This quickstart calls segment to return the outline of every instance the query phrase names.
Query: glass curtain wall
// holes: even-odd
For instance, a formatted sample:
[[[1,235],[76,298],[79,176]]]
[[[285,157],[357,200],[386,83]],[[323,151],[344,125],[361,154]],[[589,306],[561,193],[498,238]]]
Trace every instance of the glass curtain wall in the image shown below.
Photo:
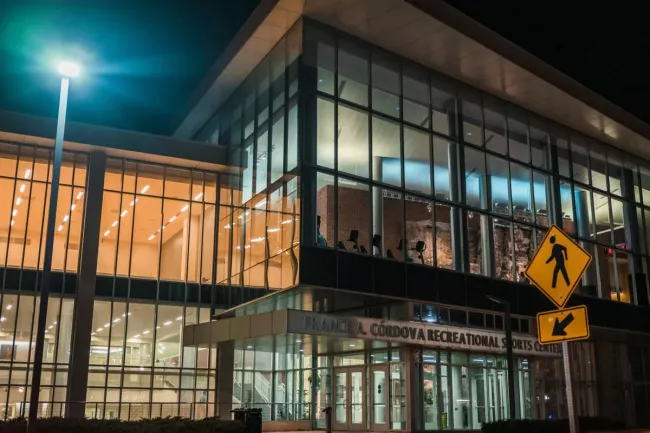
[[[373,46],[310,22],[306,28],[308,87],[314,91],[314,155],[306,157],[306,169],[316,178],[316,245],[354,253],[366,254],[526,283],[524,272],[551,223],[563,225],[595,258],[582,281],[581,293],[619,301],[648,305],[647,260],[650,253],[650,170],[649,165],[606,145],[584,137],[508,103],[469,88]],[[553,193],[553,179],[559,180],[559,191]]]
[[[233,191],[231,196],[222,198],[218,227],[221,248],[228,249],[223,268],[217,274],[217,282],[233,286],[258,287],[273,290],[288,288],[298,283],[298,274],[300,207],[298,164],[298,143],[299,109],[298,76],[300,56],[302,49],[302,25],[300,21],[279,42],[233,94],[199,135],[198,139],[228,146],[231,150],[231,165],[242,167],[241,174],[227,179]]]
[[[550,195],[549,132],[541,121],[495,103],[484,104],[480,95],[466,94],[453,83],[416,65],[406,63],[387,53],[310,26],[306,36],[316,54],[310,60],[316,72],[316,144],[318,245],[425,265],[472,272],[515,281],[523,281],[523,272],[548,226]],[[454,251],[455,240],[461,240],[461,218],[467,232],[466,266],[460,259],[462,251]]]
[[[561,205],[563,218],[563,228],[580,240],[580,244],[592,254],[594,259],[582,281],[582,293],[618,301],[648,306],[647,277],[650,213],[645,207],[650,204],[650,179],[647,164],[613,149],[571,131],[562,131],[557,134]]]
[[[0,221],[0,271],[2,275],[0,295],[0,330],[2,337],[0,343],[0,385],[4,391],[0,404],[0,418],[5,419],[25,416],[30,392],[31,374],[38,317],[37,271],[42,270],[52,170],[52,150],[25,145],[18,146],[0,142]],[[87,156],[83,154],[64,152],[57,209],[52,267],[53,273],[50,300],[48,305],[42,380],[39,413],[44,416],[59,416],[64,408],[59,402],[65,401],[74,304],[73,298],[65,293],[74,293],[79,262],[85,195]]]
[[[275,350],[257,349],[251,345],[245,346],[241,349],[235,349],[234,358],[233,389],[233,407],[254,407],[262,409],[262,420],[268,420],[309,420],[311,416],[311,384],[314,379],[320,382],[325,379],[320,376],[312,377],[312,356],[304,353],[299,340],[294,341],[287,338],[286,341],[279,341]]]
[[[219,260],[226,252],[217,250],[218,239],[215,234],[221,195],[229,194],[220,191],[218,175],[214,173],[108,158],[105,175],[97,271],[109,284],[107,298],[98,298],[94,304],[86,414],[90,417],[132,419],[167,416],[205,417],[214,413],[214,369],[216,365],[215,350],[182,347],[182,326],[210,321],[210,304],[198,296],[200,286],[214,282]],[[184,287],[177,302],[169,302],[170,295],[161,292],[160,281],[176,281]]]
[[[479,430],[482,423],[495,421],[509,418],[507,364],[506,357],[467,352],[423,350],[418,368],[421,372],[423,395],[423,430]],[[566,416],[566,403],[562,369],[562,360],[558,358],[525,358],[515,357],[515,389],[517,413],[516,417],[522,419],[560,419]],[[572,355],[575,360],[573,381],[576,410],[579,416],[596,416],[598,412],[593,347],[591,343],[579,343],[572,347]]]
[[[452,352],[429,350],[423,350],[421,358],[421,363],[423,387],[423,426],[425,430],[478,430],[484,422],[508,419],[508,400],[507,363],[504,356],[493,356],[462,352]]]

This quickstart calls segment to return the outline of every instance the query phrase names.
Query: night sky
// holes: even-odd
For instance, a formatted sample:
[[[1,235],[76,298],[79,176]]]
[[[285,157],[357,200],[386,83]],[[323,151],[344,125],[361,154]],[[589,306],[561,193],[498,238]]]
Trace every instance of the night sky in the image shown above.
[[[500,0],[445,0],[445,1],[566,74],[582,84],[650,124],[650,21],[650,2],[643,0],[626,0],[619,2],[596,2],[545,0],[522,1]]]
[[[187,107],[189,96],[260,0],[0,0],[0,109],[54,117],[57,109],[59,78],[55,72],[56,59],[67,55],[81,59],[84,65],[84,76],[72,84],[68,118],[78,121],[160,134],[172,134]],[[606,8],[593,3],[558,1],[530,1],[446,0],[451,4],[610,100],[650,123],[650,38],[647,19],[650,14],[650,3],[644,0],[605,4]]]
[[[83,76],[73,82],[70,90],[69,119],[89,123],[161,134],[171,134],[175,129],[193,91],[260,1],[253,0],[0,0],[0,109],[10,110],[54,117],[57,111],[60,79],[56,72],[56,58],[70,52],[70,57],[80,58],[84,66]]]

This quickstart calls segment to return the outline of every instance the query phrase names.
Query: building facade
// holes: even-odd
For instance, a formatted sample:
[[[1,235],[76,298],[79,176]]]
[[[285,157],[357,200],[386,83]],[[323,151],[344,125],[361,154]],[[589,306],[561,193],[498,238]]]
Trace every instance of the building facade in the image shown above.
[[[413,1],[356,2],[347,9],[337,1],[263,1],[230,47],[172,141],[161,147],[136,144],[120,153],[105,144],[66,145],[58,209],[53,268],[56,276],[49,307],[39,414],[131,419],[170,415],[227,417],[233,407],[261,406],[265,422],[294,422],[293,428],[324,429],[324,408],[332,407],[334,429],[370,431],[476,430],[482,423],[511,417],[556,419],[566,417],[565,377],[558,347],[537,344],[535,314],[554,307],[528,283],[523,273],[550,225],[559,225],[594,257],[570,303],[588,306],[592,339],[570,345],[574,400],[579,416],[603,416],[638,427],[650,424],[650,330],[648,273],[650,241],[650,157],[634,147],[647,138],[604,108],[596,113],[607,120],[599,130],[578,114],[565,117],[563,110],[587,109],[590,103],[537,75],[526,78],[566,101],[555,109],[538,93],[516,93],[517,83],[491,91],[489,67],[476,79],[472,61],[498,58],[508,82],[512,60],[466,36],[462,19],[454,29],[443,6],[430,10]],[[25,415],[30,385],[52,148],[48,142],[21,140],[7,133],[0,148],[0,224],[1,306],[0,379],[4,388],[3,418]],[[506,359],[503,309],[487,296],[510,303],[515,358]],[[515,413],[509,413],[507,362],[515,368]],[[79,353],[89,353],[88,365],[72,365]],[[71,403],[84,402],[82,413],[71,413]],[[83,314],[92,326],[80,327]],[[443,54],[457,53],[451,62]]]

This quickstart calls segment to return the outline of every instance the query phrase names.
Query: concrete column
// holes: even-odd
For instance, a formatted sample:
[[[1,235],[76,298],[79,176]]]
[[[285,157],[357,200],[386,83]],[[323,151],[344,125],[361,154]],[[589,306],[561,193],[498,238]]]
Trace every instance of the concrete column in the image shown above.
[[[386,239],[383,234],[383,189],[380,187],[374,187],[372,190],[372,229],[371,240],[374,235],[378,235],[382,236],[382,247],[383,251],[376,251],[374,247],[372,247],[372,254],[375,255],[380,252],[383,257],[387,249],[391,249],[395,254],[397,245],[386,245]],[[373,157],[372,166],[373,164],[373,173],[377,179],[381,179],[382,173],[382,157]]]
[[[467,245],[463,249],[463,221],[462,223],[463,213],[459,207],[453,206],[451,209],[451,229],[452,243],[453,269],[459,271],[465,270],[469,272]],[[464,182],[464,175],[459,177],[459,173],[464,173],[464,153],[457,145],[450,143],[448,150],[450,176],[450,199],[456,201],[460,201],[461,191],[465,189]]]
[[[73,312],[74,306],[73,302],[67,301],[62,298],[61,313],[58,318],[58,341],[56,357],[56,362],[60,364],[69,362],[69,352],[71,345],[71,339],[73,327]],[[54,394],[53,401],[55,406],[66,401],[66,388],[60,387],[54,387]],[[67,371],[61,371],[61,367],[58,366],[55,379],[55,384],[60,384],[67,383],[66,375],[70,373]]]
[[[302,195],[300,201],[301,229],[301,241],[310,246],[316,245],[317,239],[317,173],[315,169],[316,165],[317,145],[317,99],[316,95],[317,73],[315,63],[306,62],[300,69],[300,76],[301,90],[299,96],[298,126],[299,148],[299,154],[301,162],[301,174],[300,178]],[[311,53],[305,49],[304,53]],[[329,242],[336,242],[332,238]]]
[[[231,414],[233,398],[232,393],[233,389],[234,347],[234,342],[230,341],[228,342],[218,343],[217,350],[216,404],[217,408],[217,415],[223,419],[231,419]]]
[[[590,209],[587,191],[574,191],[575,217],[576,230],[580,237],[585,238],[590,238],[590,228],[589,217]],[[595,266],[590,266],[586,271],[583,277],[582,295],[583,294],[594,296],[598,296],[597,281],[597,274]],[[589,250],[590,250],[583,242],[582,246]]]
[[[488,276],[495,276],[496,273],[494,263],[494,240],[493,225],[490,220],[490,217],[481,214],[480,218],[482,249],[482,261],[483,273]],[[483,209],[490,209],[491,186],[491,176],[487,175],[484,179],[484,185],[480,185],[479,190]]]
[[[86,200],[84,214],[83,239],[80,250],[81,257],[74,313],[74,326],[71,337],[72,343],[70,366],[68,380],[67,417],[78,418],[84,418],[87,384],[94,301],[95,297],[96,277],[102,206],[106,158],[105,153],[95,152],[90,155],[88,170],[88,182],[85,196]]]

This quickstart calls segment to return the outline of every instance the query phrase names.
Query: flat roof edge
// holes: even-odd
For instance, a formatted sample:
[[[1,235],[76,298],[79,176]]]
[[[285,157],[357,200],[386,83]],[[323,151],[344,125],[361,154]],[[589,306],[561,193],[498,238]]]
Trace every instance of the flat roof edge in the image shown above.
[[[178,126],[172,136],[176,137],[187,135],[190,127],[187,123],[189,117],[207,95],[209,90],[236,56],[277,4],[280,0],[261,0],[260,4],[254,10],[236,34],[199,84],[192,93],[188,101],[184,110],[179,115],[175,122]]]
[[[209,145],[194,141],[102,126],[68,121],[66,125],[65,135],[64,139],[66,144],[73,143],[90,147],[85,151],[91,151],[93,147],[144,155],[153,155],[161,157],[210,164],[222,171],[227,170],[229,159],[229,153],[227,147],[218,145]],[[12,134],[54,141],[56,130],[57,119],[7,111],[0,111],[0,133]],[[24,144],[40,144],[26,142]]]
[[[404,0],[408,3],[456,30],[554,86],[588,105],[617,122],[646,138],[650,139],[650,124],[612,102],[546,62],[532,54],[466,14],[441,0]]]

